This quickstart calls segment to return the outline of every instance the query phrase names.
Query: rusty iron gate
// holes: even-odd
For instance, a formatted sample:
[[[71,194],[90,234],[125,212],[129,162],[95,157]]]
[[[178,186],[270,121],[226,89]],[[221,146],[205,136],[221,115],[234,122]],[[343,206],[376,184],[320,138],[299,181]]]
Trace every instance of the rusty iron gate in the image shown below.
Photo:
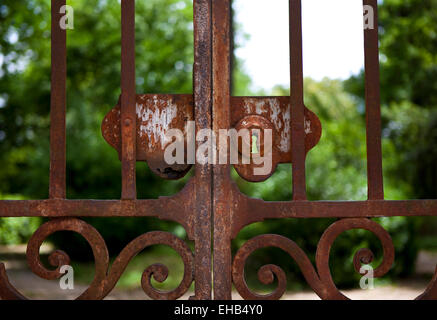
[[[307,201],[306,194],[305,161],[307,152],[317,144],[321,135],[321,125],[316,115],[304,106],[303,91],[301,0],[290,0],[290,55],[291,97],[232,97],[230,92],[231,74],[231,25],[230,0],[194,0],[194,95],[135,94],[135,0],[121,0],[121,49],[121,97],[117,106],[108,113],[102,124],[103,137],[119,154],[122,165],[122,200],[66,200],[66,31],[59,28],[60,10],[66,0],[52,0],[52,61],[50,181],[49,200],[0,201],[0,217],[41,217],[50,218],[32,236],[27,247],[27,259],[32,272],[45,279],[61,278],[60,267],[69,264],[68,254],[57,250],[48,258],[54,269],[47,269],[40,260],[39,249],[43,241],[55,231],[74,231],[86,239],[93,251],[95,262],[95,277],[87,290],[80,295],[79,299],[102,299],[112,290],[129,262],[135,255],[148,246],[162,244],[172,247],[182,257],[184,265],[183,281],[171,292],[159,291],[150,284],[152,276],[158,281],[164,281],[169,273],[165,266],[156,264],[146,268],[140,281],[144,292],[153,299],[176,299],[186,293],[193,281],[195,286],[194,299],[231,299],[232,283],[244,299],[279,299],[286,290],[286,275],[277,265],[264,265],[257,274],[263,283],[272,283],[275,276],[278,280],[277,288],[269,295],[259,295],[249,290],[244,277],[244,266],[251,252],[264,247],[276,247],[285,251],[296,261],[309,285],[323,299],[346,299],[334,284],[329,267],[330,249],[335,239],[343,232],[353,229],[365,229],[375,234],[381,242],[384,256],[374,275],[379,278],[388,272],[394,260],[394,247],[389,234],[378,224],[370,219],[377,217],[408,216],[437,216],[437,200],[384,201],[382,169],[378,42],[378,28],[364,30],[365,52],[365,65],[368,195],[368,201]],[[194,164],[195,173],[181,192],[171,197],[141,200],[136,198],[136,161],[146,161],[153,172],[166,179],[182,178],[190,169],[190,165],[168,166],[164,161],[161,141],[153,137],[142,137],[141,127],[149,125],[150,118],[141,116],[143,112],[163,114],[171,104],[178,111],[168,127],[183,129],[188,120],[194,120],[197,130],[209,129],[218,134],[221,128],[273,129],[272,171],[264,176],[256,176],[251,173],[256,163],[234,165],[240,176],[249,181],[260,181],[270,178],[278,163],[292,163],[292,184],[293,198],[287,202],[268,202],[247,197],[240,192],[230,177],[231,164]],[[110,266],[107,246],[98,231],[81,219],[85,217],[124,217],[155,217],[180,223],[196,246],[193,253],[185,242],[170,233],[159,231],[146,233],[130,242]],[[242,228],[254,222],[282,218],[338,218],[323,234],[318,245],[314,266],[300,247],[290,239],[277,235],[262,235],[248,240],[232,258],[231,242]],[[4,264],[0,264],[0,295],[2,299],[26,299],[9,282]],[[367,249],[362,249],[355,253],[354,266],[359,273],[361,264],[373,261],[373,253]],[[431,282],[419,299],[437,299],[437,271]],[[364,0],[362,4],[374,7],[376,24],[377,0]]]

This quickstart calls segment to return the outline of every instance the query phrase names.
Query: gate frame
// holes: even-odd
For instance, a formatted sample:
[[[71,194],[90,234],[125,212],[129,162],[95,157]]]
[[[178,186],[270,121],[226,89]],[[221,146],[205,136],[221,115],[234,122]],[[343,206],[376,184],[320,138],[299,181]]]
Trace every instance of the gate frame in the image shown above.
[[[368,201],[307,201],[306,194],[305,163],[306,153],[304,122],[306,109],[303,95],[301,0],[290,0],[290,65],[291,93],[289,102],[291,107],[291,149],[293,200],[281,202],[268,202],[243,195],[230,177],[230,165],[195,164],[195,174],[180,193],[170,197],[142,200],[136,199],[136,134],[137,120],[135,108],[135,0],[122,0],[121,115],[121,133],[122,191],[121,200],[66,200],[66,193],[65,120],[66,108],[66,31],[59,28],[60,7],[66,4],[66,0],[52,0],[52,72],[50,148],[50,198],[45,200],[0,201],[0,217],[45,217],[51,219],[34,233],[27,246],[27,259],[32,272],[45,279],[56,279],[62,276],[60,267],[69,263],[68,255],[60,250],[50,254],[50,262],[56,269],[51,271],[41,264],[39,253],[40,244],[51,234],[58,231],[75,231],[84,237],[92,247],[95,259],[96,273],[92,284],[78,299],[102,299],[112,290],[130,260],[147,246],[158,244],[169,245],[181,255],[185,269],[182,283],[172,292],[163,292],[151,287],[151,277],[163,282],[168,272],[166,267],[158,264],[152,265],[144,271],[141,283],[146,294],[155,299],[176,299],[186,293],[194,279],[196,292],[192,299],[211,299],[213,282],[215,299],[231,299],[232,283],[244,299],[279,299],[286,290],[285,272],[275,265],[262,266],[259,273],[260,281],[270,283],[277,277],[279,286],[269,295],[258,295],[248,288],[244,278],[244,265],[249,255],[256,249],[271,246],[283,249],[296,261],[312,289],[323,299],[343,299],[347,298],[335,287],[329,268],[329,253],[334,240],[345,231],[353,229],[365,229],[372,232],[380,239],[384,252],[384,259],[373,275],[380,277],[388,272],[394,260],[394,246],[387,232],[370,218],[401,216],[437,216],[437,200],[413,200],[391,201],[384,200],[382,169],[378,40],[378,28],[364,30],[365,57],[367,169],[368,175]],[[231,15],[230,0],[194,0],[194,114],[197,129],[211,129],[217,134],[219,130],[231,128],[232,104],[236,98],[231,96]],[[232,259],[231,242],[244,226],[267,219],[281,218],[339,218],[322,235],[316,252],[316,269],[306,255],[293,241],[279,235],[261,235],[246,242]],[[177,222],[185,228],[189,239],[195,242],[195,253],[181,240],[169,233],[160,231],[146,233],[129,243],[110,267],[107,246],[97,230],[80,219],[87,217],[153,217]],[[4,264],[0,264],[0,297],[4,299],[26,299],[9,282]],[[361,249],[354,256],[354,267],[359,272],[361,264],[372,262],[373,254],[367,249]],[[427,289],[417,299],[437,299],[437,270]],[[377,25],[377,0],[363,0],[363,5],[371,5],[375,11],[375,25]]]

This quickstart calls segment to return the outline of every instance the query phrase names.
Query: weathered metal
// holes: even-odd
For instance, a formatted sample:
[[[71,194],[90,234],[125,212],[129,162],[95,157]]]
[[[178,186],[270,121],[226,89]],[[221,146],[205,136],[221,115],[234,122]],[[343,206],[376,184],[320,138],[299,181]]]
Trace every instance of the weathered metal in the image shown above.
[[[306,200],[306,184],[305,161],[305,130],[304,125],[305,121],[304,112],[305,107],[304,104],[303,68],[302,49],[302,33],[301,10],[301,1],[290,0],[289,4],[290,20],[290,69],[290,82],[291,88],[290,92],[291,114],[292,144],[292,169],[293,201]]]
[[[187,172],[191,169],[192,165],[185,161],[185,164],[176,164],[168,165],[164,158],[164,149],[167,143],[165,140],[165,134],[172,129],[179,129],[184,133],[185,143],[185,156],[188,152],[187,135],[187,127],[189,121],[194,121],[194,100],[192,95],[171,95],[145,94],[136,96],[136,130],[135,134],[136,140],[136,161],[145,161],[153,172],[164,179],[179,179],[185,176]],[[110,111],[104,119],[102,125],[102,134],[104,138],[112,147],[116,149],[121,159],[122,142],[121,135],[121,110],[120,105],[118,105]]]
[[[65,0],[51,1],[51,31],[52,29],[51,40],[52,44],[51,51],[52,62],[51,63],[51,106],[50,119],[51,123],[50,132],[50,174],[49,197],[52,199],[61,199],[66,197],[66,120],[65,116],[66,112],[66,78],[67,74],[66,35],[66,31],[59,27],[59,22],[61,18],[60,8],[66,4]]]
[[[215,299],[231,299],[232,283],[244,299],[279,299],[286,290],[286,273],[276,265],[269,264],[262,267],[258,273],[260,281],[267,284],[278,278],[277,288],[270,294],[262,295],[252,292],[245,282],[244,268],[250,254],[260,248],[274,246],[285,251],[296,261],[310,287],[323,299],[347,299],[334,284],[329,268],[330,250],[336,238],[344,232],[353,229],[363,229],[374,233],[380,240],[383,250],[383,260],[374,275],[379,278],[389,272],[394,260],[394,247],[389,234],[370,218],[401,216],[437,216],[437,200],[418,200],[386,201],[383,194],[379,89],[378,28],[365,30],[368,185],[368,201],[306,201],[305,159],[307,152],[316,146],[321,136],[321,123],[315,114],[305,107],[303,96],[301,0],[290,0],[290,49],[291,97],[231,97],[231,17],[230,0],[194,0],[194,66],[193,95],[135,94],[134,0],[122,0],[122,44],[121,97],[116,107],[109,111],[102,124],[102,137],[118,152],[122,165],[122,200],[66,200],[65,175],[65,124],[66,32],[58,27],[59,9],[66,0],[52,0],[52,70],[51,135],[50,200],[0,201],[0,217],[45,217],[52,218],[35,232],[28,244],[27,257],[31,271],[45,279],[60,278],[60,266],[71,263],[68,255],[60,250],[52,253],[48,261],[55,269],[48,269],[40,262],[39,249],[43,241],[54,232],[71,231],[78,233],[87,241],[93,250],[96,271],[94,280],[79,299],[102,299],[112,290],[131,259],[146,247],[158,244],[168,245],[177,251],[184,263],[184,276],[179,286],[169,293],[152,288],[151,277],[160,282],[165,280],[169,271],[164,265],[156,264],[145,269],[140,282],[146,295],[154,299],[176,299],[186,293],[193,281],[195,285],[194,299],[212,299],[212,287]],[[249,181],[264,181],[272,175],[278,163],[293,163],[293,200],[281,202],[269,202],[244,196],[230,177],[231,164],[194,164],[194,173],[182,191],[173,196],[141,200],[136,199],[135,168],[136,161],[146,161],[153,172],[165,179],[180,179],[191,169],[192,165],[168,165],[165,161],[163,135],[171,129],[183,129],[187,154],[194,153],[203,142],[196,140],[195,147],[190,147],[186,125],[193,120],[197,131],[210,128],[217,137],[221,129],[273,129],[273,144],[270,150],[260,143],[260,154],[272,152],[272,171],[259,177],[253,174],[254,163],[234,165],[240,176]],[[171,234],[159,231],[145,233],[129,243],[110,266],[108,252],[104,239],[92,226],[82,221],[81,217],[155,217],[176,222],[185,228],[188,238],[194,241],[194,254],[185,242]],[[314,266],[304,251],[293,241],[278,235],[261,235],[246,242],[232,258],[231,242],[244,226],[267,219],[283,218],[339,218],[323,234],[318,244]],[[26,299],[9,282],[4,264],[0,264],[0,298],[5,299]],[[373,261],[373,253],[366,248],[355,253],[354,266],[358,273],[362,264]],[[437,299],[437,271],[428,287],[417,299]],[[365,4],[377,8],[377,0],[363,0]]]
[[[237,213],[236,206],[233,196],[235,195],[229,186],[235,186],[230,176],[230,166],[228,161],[228,164],[216,164],[213,168],[213,192],[212,196],[213,210],[213,259],[214,299],[223,300],[227,300],[231,299],[232,282],[231,275],[231,267],[232,259],[230,237],[230,231],[232,223],[232,214]],[[213,6],[212,15],[212,32],[213,44],[212,48],[213,92],[213,124],[212,128],[215,135],[218,136],[221,129],[230,129],[231,121],[230,97],[231,73],[230,11],[231,13],[230,1],[212,1]]]
[[[366,111],[366,131],[367,153],[368,189],[368,200],[384,199],[382,163],[381,128],[380,93],[379,64],[378,18],[378,0],[363,0],[363,5],[367,5],[372,7],[374,11],[374,22],[376,27],[372,29],[364,29],[364,36],[365,60],[365,89]]]
[[[180,179],[192,168],[191,164],[167,164],[164,158],[164,149],[166,145],[164,138],[167,131],[174,129],[179,129],[184,133],[185,143],[185,156],[190,152],[189,148],[187,127],[189,121],[194,121],[194,100],[193,95],[149,94],[136,95],[136,116],[137,120],[136,137],[136,161],[146,161],[150,169],[156,174],[165,179]],[[273,174],[277,163],[290,163],[292,151],[291,147],[290,108],[289,97],[231,97],[231,128],[239,129],[253,127],[258,127],[264,129],[255,119],[271,123],[275,140],[272,147],[273,170],[270,174],[263,176],[253,174],[254,164],[244,165],[240,162],[235,167],[240,176],[249,181],[257,182],[265,180]],[[119,104],[107,114],[102,123],[102,135],[109,145],[116,149],[121,159],[121,112]],[[314,148],[320,139],[322,130],[320,120],[313,112],[305,107],[305,153]]]
[[[211,202],[212,193],[211,186],[213,184],[212,175],[212,168],[210,164],[206,164],[196,163],[191,194],[186,196],[194,198],[194,207],[192,213],[194,219],[193,223],[195,246],[195,296],[191,297],[193,299],[211,299],[212,278],[211,253],[211,239],[212,235],[211,226],[212,203]],[[212,127],[212,92],[212,35],[210,31],[212,22],[212,1],[208,0],[197,0],[193,2],[194,6],[194,63],[193,67],[194,79],[193,88],[195,108],[194,111],[195,119],[195,123],[198,130],[207,129]],[[202,143],[198,141],[196,148]],[[187,197],[184,201],[190,202]],[[183,203],[179,201],[179,206]]]
[[[121,149],[122,175],[122,199],[136,199],[136,115],[135,96],[136,98],[135,77],[135,0],[121,2],[121,139],[122,144]]]
[[[242,297],[246,299],[278,299],[284,294],[286,287],[286,279],[285,272],[277,266],[273,265],[265,265],[260,269],[258,274],[260,281],[266,284],[272,283],[275,275],[278,280],[278,286],[273,293],[266,295],[261,295],[251,292],[244,280],[244,264],[251,253],[260,248],[267,247],[276,247],[281,249],[288,253],[297,263],[310,287],[323,299],[347,299],[336,287],[332,279],[329,266],[329,260],[330,250],[335,239],[342,233],[348,230],[355,229],[364,229],[374,233],[381,241],[384,253],[383,261],[375,271],[374,276],[380,277],[386,274],[391,267],[394,260],[394,247],[391,239],[387,232],[378,224],[366,218],[360,219],[343,219],[336,222],[327,229],[320,240],[317,249],[316,258],[317,272],[308,257],[298,245],[291,240],[278,235],[264,235],[256,237],[248,241],[237,253],[234,259],[233,266],[233,281]],[[366,249],[361,249],[355,254],[354,261],[354,265],[357,272],[360,272],[361,263],[370,263],[373,259],[373,255],[371,251]]]

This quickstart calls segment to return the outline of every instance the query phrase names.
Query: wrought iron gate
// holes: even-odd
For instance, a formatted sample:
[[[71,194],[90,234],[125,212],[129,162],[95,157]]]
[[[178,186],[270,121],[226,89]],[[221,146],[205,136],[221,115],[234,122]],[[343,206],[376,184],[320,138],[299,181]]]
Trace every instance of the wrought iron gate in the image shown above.
[[[122,16],[121,97],[119,103],[105,118],[102,125],[102,133],[107,142],[119,152],[122,165],[122,200],[66,200],[65,120],[66,102],[66,31],[59,28],[60,10],[66,0],[52,0],[52,81],[51,104],[50,198],[46,200],[0,201],[0,217],[45,217],[50,219],[35,232],[28,244],[27,259],[31,269],[35,274],[45,279],[59,279],[61,266],[69,264],[68,254],[56,250],[48,260],[57,269],[49,270],[40,262],[39,247],[48,236],[57,231],[75,231],[85,238],[92,248],[95,261],[95,278],[79,299],[102,299],[112,290],[130,260],[144,248],[157,244],[165,244],[175,249],[182,257],[185,269],[182,283],[172,292],[161,292],[151,285],[151,276],[160,281],[165,280],[168,271],[165,266],[158,264],[150,266],[144,271],[141,281],[143,291],[153,299],[175,299],[181,297],[194,281],[195,287],[194,299],[212,299],[212,286],[215,299],[231,299],[232,283],[244,299],[279,299],[286,290],[285,272],[276,265],[266,265],[259,270],[259,279],[265,283],[271,283],[276,275],[279,284],[272,294],[263,296],[252,292],[245,283],[244,266],[247,258],[255,249],[272,246],[283,249],[296,261],[309,285],[323,299],[342,299],[347,298],[334,286],[329,267],[330,249],[335,239],[343,232],[353,229],[365,229],[375,234],[382,243],[384,258],[374,274],[377,278],[388,272],[394,260],[394,246],[388,233],[370,218],[385,216],[437,216],[437,200],[385,201],[383,192],[379,84],[378,28],[365,30],[365,57],[367,133],[368,200],[343,202],[321,201],[306,201],[305,154],[318,143],[321,133],[321,125],[316,115],[305,107],[303,99],[301,0],[290,0],[290,25],[291,97],[231,97],[230,87],[231,77],[230,0],[194,0],[194,95],[136,95],[135,88],[134,0],[121,0]],[[171,128],[183,129],[188,120],[194,120],[197,130],[212,129],[217,135],[220,129],[238,128],[261,129],[271,128],[274,133],[272,152],[273,165],[270,173],[260,177],[250,174],[257,164],[235,165],[237,172],[248,181],[267,180],[273,173],[278,163],[292,163],[292,181],[293,199],[288,202],[269,202],[245,197],[231,180],[229,164],[195,164],[195,174],[180,193],[174,196],[150,200],[136,200],[135,165],[137,161],[146,161],[154,172],[164,178],[181,178],[191,167],[187,165],[168,166],[164,161],[161,141],[151,136],[142,139],[142,126],[148,127],[150,119],[140,116],[146,111],[161,114],[167,112],[169,107],[176,108],[176,115],[164,130]],[[93,227],[79,218],[86,217],[124,217],[153,217],[180,223],[195,244],[194,252],[180,239],[169,233],[158,231],[146,233],[130,242],[110,267],[108,252],[105,241]],[[233,258],[230,243],[244,226],[267,219],[296,218],[329,218],[339,218],[323,234],[317,248],[315,268],[304,252],[292,240],[276,235],[264,235],[253,238],[243,245]],[[9,282],[4,264],[0,264],[0,296],[4,299],[25,299]],[[374,258],[369,249],[361,249],[354,256],[354,266],[358,273],[362,263],[368,263]],[[418,299],[437,299],[437,271],[429,286]],[[364,4],[374,7],[376,19],[377,0],[363,0]]]

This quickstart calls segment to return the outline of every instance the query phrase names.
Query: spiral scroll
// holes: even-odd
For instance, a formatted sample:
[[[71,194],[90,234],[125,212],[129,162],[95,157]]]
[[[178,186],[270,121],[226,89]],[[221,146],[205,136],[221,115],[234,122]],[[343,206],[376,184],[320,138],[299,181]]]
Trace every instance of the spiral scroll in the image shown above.
[[[26,254],[29,266],[33,273],[44,279],[51,280],[60,278],[63,274],[60,272],[61,266],[70,264],[70,259],[65,252],[58,250],[52,253],[49,257],[49,263],[57,269],[49,270],[42,264],[39,254],[40,248],[45,239],[57,231],[72,231],[77,233],[84,237],[91,247],[94,255],[95,265],[95,276],[93,281],[87,290],[80,295],[77,299],[93,299],[99,297],[99,292],[101,292],[101,284],[105,278],[107,269],[109,264],[109,256],[105,242],[97,230],[90,225],[79,219],[67,218],[54,219],[42,225],[33,235],[29,241]],[[21,294],[9,283],[3,263],[0,267],[0,294],[2,298],[7,297],[10,299],[25,299],[25,297]]]
[[[177,299],[186,293],[193,280],[194,265],[192,252],[185,242],[169,233],[163,232],[150,232],[142,235],[130,242],[117,257],[109,271],[109,257],[107,247],[104,240],[95,228],[81,220],[73,218],[57,218],[43,224],[30,239],[27,250],[27,260],[32,271],[42,278],[50,280],[62,277],[61,266],[70,264],[70,259],[65,252],[57,250],[49,256],[49,262],[55,269],[48,269],[42,264],[39,253],[42,243],[52,234],[59,231],[72,231],[80,234],[91,246],[95,261],[95,276],[89,287],[77,299],[103,299],[114,287],[131,259],[147,247],[160,244],[170,246],[181,256],[184,264],[184,274],[180,285],[172,291],[161,291],[153,287],[151,283],[152,275],[157,282],[164,282],[168,275],[168,268],[161,264],[155,264],[146,268],[141,279],[141,284],[145,293],[153,299]],[[246,242],[239,250],[234,258],[232,269],[232,277],[236,288],[244,299],[279,299],[284,293],[286,289],[286,274],[280,267],[270,264],[262,266],[258,273],[259,280],[266,285],[272,283],[275,277],[279,280],[277,287],[272,293],[263,295],[252,292],[248,287],[245,278],[244,267],[249,256],[257,249],[268,247],[276,247],[285,251],[296,261],[309,285],[323,299],[348,299],[338,289],[333,281],[329,266],[329,258],[332,245],[341,233],[354,229],[365,229],[376,235],[381,242],[383,250],[383,260],[374,272],[374,277],[380,277],[386,274],[392,266],[394,259],[394,246],[388,233],[378,223],[366,218],[349,218],[336,221],[323,234],[318,245],[316,255],[316,270],[302,249],[295,242],[282,236],[269,234],[256,237]],[[5,299],[27,299],[12,286],[8,279],[4,264],[0,264],[0,298]],[[367,264],[373,261],[373,253],[368,249],[360,249],[355,254],[353,262],[356,271],[360,272],[361,263]],[[416,299],[437,299],[437,270],[427,290]]]
[[[113,263],[111,270],[108,276],[105,280],[105,290],[104,295],[107,295],[113,288],[131,259],[141,251],[147,247],[159,244],[167,245],[173,248],[182,258],[184,265],[184,275],[181,284],[174,290],[165,292],[156,289],[152,286],[151,281],[152,275],[158,283],[165,281],[168,275],[168,268],[161,264],[155,264],[147,268],[143,273],[141,281],[142,287],[145,293],[150,297],[154,299],[165,300],[177,299],[186,293],[190,286],[193,280],[194,265],[192,252],[186,243],[172,234],[164,232],[149,232],[138,237],[127,245]]]
[[[264,299],[273,300],[279,299],[284,293],[286,289],[286,279],[285,272],[279,267],[275,265],[266,265],[261,268],[258,273],[258,277],[261,282],[265,284],[269,284],[273,282],[275,274],[278,280],[278,285],[274,292],[266,295],[261,295],[253,292],[249,289],[245,280],[245,275],[244,268],[247,258],[257,249],[268,247],[276,247],[281,249],[288,253],[297,263],[302,271],[306,280],[314,291],[321,297],[325,297],[324,289],[312,264],[307,256],[301,248],[296,243],[291,240],[279,235],[268,234],[255,237],[246,242],[238,251],[234,259],[232,271],[233,281],[238,292],[244,299],[255,300],[260,300]]]
[[[324,233],[319,242],[316,255],[317,272],[307,256],[297,244],[291,240],[278,235],[264,235],[255,237],[244,244],[237,253],[234,259],[233,266],[233,280],[236,287],[241,296],[245,299],[278,299],[284,294],[286,287],[286,277],[284,272],[280,267],[273,265],[265,265],[259,271],[258,276],[260,281],[265,284],[273,283],[275,274],[278,279],[278,285],[275,291],[270,294],[264,295],[260,295],[253,292],[249,289],[245,281],[244,268],[247,259],[255,250],[266,247],[277,247],[287,252],[297,263],[308,283],[318,296],[323,299],[348,299],[337,288],[333,282],[329,266],[329,256],[332,245],[336,238],[343,232],[354,229],[364,229],[373,233],[378,237],[382,244],[384,255],[383,260],[380,265],[375,271],[374,276],[381,277],[387,273],[394,261],[394,247],[391,239],[388,233],[378,224],[370,219],[362,218],[358,219],[342,219],[332,224]],[[373,259],[373,253],[368,249],[359,249],[354,256],[354,267],[358,273],[360,269],[361,263],[370,263]]]
[[[184,276],[180,285],[173,291],[165,292],[155,289],[151,284],[152,275],[159,282],[164,282],[168,274],[168,268],[160,264],[156,264],[149,267],[144,271],[141,281],[142,287],[146,294],[155,299],[176,299],[183,295],[189,288],[193,280],[193,255],[187,244],[180,239],[167,232],[150,232],[140,236],[127,245],[116,259],[108,274],[109,258],[107,247],[104,240],[95,228],[81,220],[72,218],[63,218],[61,219],[54,219],[42,225],[30,239],[27,250],[27,259],[32,272],[44,279],[51,280],[59,278],[63,275],[60,270],[63,265],[69,265],[70,259],[65,252],[57,250],[49,256],[49,263],[57,269],[51,270],[47,269],[42,263],[39,254],[40,247],[45,239],[57,231],[72,231],[82,235],[92,248],[95,262],[95,276],[93,281],[90,285],[77,299],[103,299],[114,287],[131,259],[146,247],[153,245],[162,244],[170,246],[181,255],[184,265]],[[5,299],[27,299],[9,283],[4,264],[0,264],[0,298]]]
[[[331,247],[338,236],[344,232],[354,229],[365,229],[375,234],[381,242],[383,249],[383,259],[380,265],[374,270],[374,277],[382,277],[389,271],[394,261],[395,252],[392,240],[387,231],[377,223],[369,219],[364,218],[342,219],[334,223],[325,231],[320,240],[317,248],[316,257],[316,262],[318,273],[322,282],[328,293],[328,299],[348,299],[337,288],[333,281],[329,266],[329,259]],[[355,271],[360,272],[361,263],[369,264],[374,258],[373,253],[368,249],[360,249],[355,253],[354,260]]]

